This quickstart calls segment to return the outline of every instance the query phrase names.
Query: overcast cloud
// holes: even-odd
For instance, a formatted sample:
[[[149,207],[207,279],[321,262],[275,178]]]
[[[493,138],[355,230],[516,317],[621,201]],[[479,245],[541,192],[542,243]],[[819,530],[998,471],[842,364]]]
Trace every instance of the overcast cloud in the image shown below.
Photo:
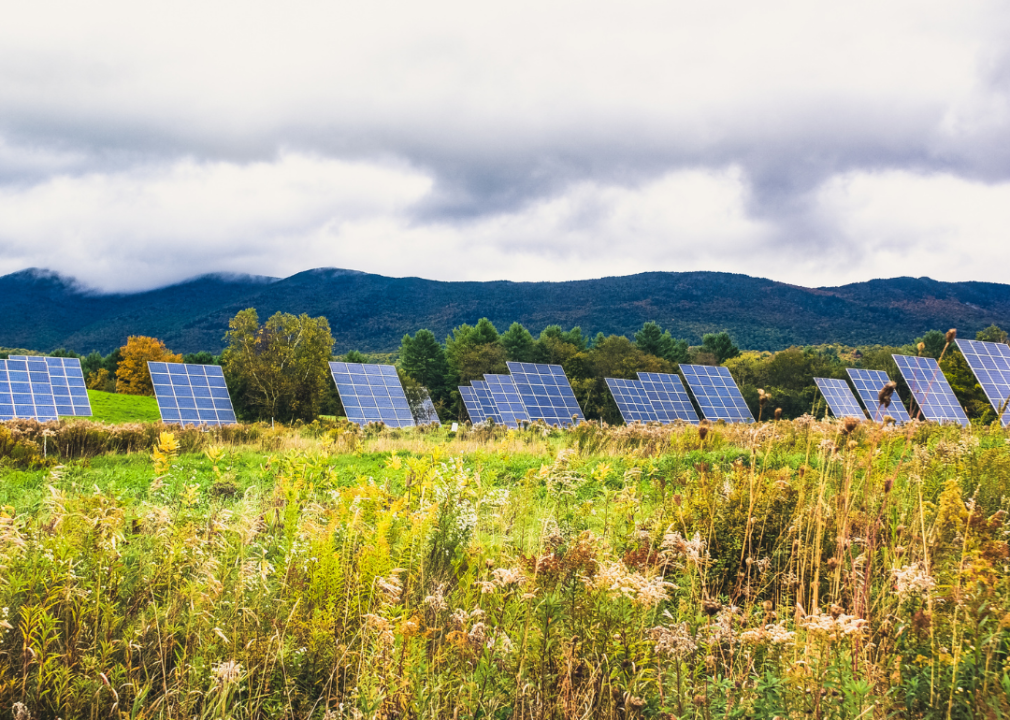
[[[143,290],[211,271],[282,275],[325,266],[438,279],[573,279],[656,270],[738,271],[811,287],[902,275],[1010,283],[1010,9],[1002,2],[745,2],[432,2],[141,3],[100,1],[84,4],[32,2],[8,10],[0,27],[0,274],[31,267],[50,268],[103,290]]]

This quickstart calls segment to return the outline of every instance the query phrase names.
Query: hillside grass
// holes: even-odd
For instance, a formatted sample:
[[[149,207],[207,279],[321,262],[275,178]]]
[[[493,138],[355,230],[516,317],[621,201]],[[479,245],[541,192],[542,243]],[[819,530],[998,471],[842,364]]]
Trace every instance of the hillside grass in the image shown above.
[[[256,718],[530,718],[784,719],[997,718],[1010,716],[1010,559],[1007,486],[1010,481],[1010,436],[1002,428],[856,425],[808,418],[749,426],[608,427],[588,422],[573,430],[480,428],[399,430],[321,422],[294,429],[261,425],[207,430],[141,427],[149,443],[133,452],[94,454],[126,440],[101,439],[124,431],[81,422],[40,425],[20,420],[0,443],[0,658],[0,709],[22,703],[31,717]],[[34,455],[44,436],[59,457]]]
[[[92,409],[94,420],[109,423],[149,422],[159,422],[161,418],[155,397],[109,393],[96,390],[87,390]]]

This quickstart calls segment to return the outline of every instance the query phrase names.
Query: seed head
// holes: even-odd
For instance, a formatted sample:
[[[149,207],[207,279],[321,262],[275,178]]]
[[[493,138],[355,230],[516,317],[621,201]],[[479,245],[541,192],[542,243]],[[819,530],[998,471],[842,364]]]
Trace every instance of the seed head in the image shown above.
[[[777,421],[781,419],[782,413],[782,409],[780,408],[776,408],[774,412],[774,419]]]
[[[945,336],[945,340],[948,345],[954,342],[957,336],[957,332],[956,328],[951,328],[946,332]]]
[[[850,435],[859,425],[858,419],[851,417],[846,417],[843,426],[843,434]]]
[[[921,355],[921,354],[925,349],[925,343],[923,342],[919,342],[917,346],[918,353]]]
[[[892,401],[892,397],[897,387],[897,382],[891,381],[884,385],[878,393],[878,401],[880,405],[886,408],[889,407]]]

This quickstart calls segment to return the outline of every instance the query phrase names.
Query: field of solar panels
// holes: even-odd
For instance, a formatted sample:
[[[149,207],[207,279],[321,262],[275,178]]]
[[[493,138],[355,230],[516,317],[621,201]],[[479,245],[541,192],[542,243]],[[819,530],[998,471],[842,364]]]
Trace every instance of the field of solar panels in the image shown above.
[[[950,330],[932,354],[888,352],[884,371],[794,349],[769,359],[741,356],[736,362],[664,364],[589,381],[559,364],[505,360],[458,386],[458,415],[445,419],[447,387],[429,390],[394,365],[333,360],[320,367],[341,412],[306,422],[239,422],[232,395],[248,391],[248,380],[221,364],[163,356],[118,374],[133,395],[90,390],[79,358],[13,355],[0,361],[0,706],[18,717],[251,718],[991,718],[1010,717],[1010,433],[1010,346],[1001,342],[958,340]],[[753,387],[759,363],[790,367],[813,357],[828,373],[811,373],[812,413],[783,420],[780,385]]]

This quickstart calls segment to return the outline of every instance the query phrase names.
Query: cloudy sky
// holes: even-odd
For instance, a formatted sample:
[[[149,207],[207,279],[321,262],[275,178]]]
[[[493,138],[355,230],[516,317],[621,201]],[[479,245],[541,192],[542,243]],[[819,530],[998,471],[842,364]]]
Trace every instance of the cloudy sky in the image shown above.
[[[813,287],[904,275],[1010,283],[1010,7],[1005,2],[902,0],[813,3],[808,0],[639,1],[372,2],[52,2],[37,0],[7,9],[0,27],[0,274],[36,267],[52,269],[92,287],[118,291],[157,287],[211,271],[285,276],[314,267],[341,267],[389,275],[445,279],[576,279],[654,270],[736,271]]]

